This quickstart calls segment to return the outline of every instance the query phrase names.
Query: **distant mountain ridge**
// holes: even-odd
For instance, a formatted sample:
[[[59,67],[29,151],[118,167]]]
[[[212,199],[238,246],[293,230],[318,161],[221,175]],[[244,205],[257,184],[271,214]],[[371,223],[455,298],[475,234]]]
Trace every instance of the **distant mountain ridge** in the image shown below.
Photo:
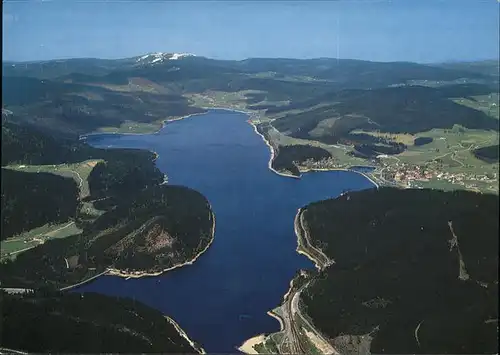
[[[19,287],[37,287],[44,283],[56,288],[70,286],[98,275],[110,268],[123,271],[122,276],[144,271],[156,273],[193,258],[207,248],[213,237],[215,220],[208,201],[196,191],[164,183],[164,175],[155,167],[153,153],[135,150],[99,149],[89,146],[77,136],[93,131],[114,129],[118,132],[141,133],[158,130],[165,120],[206,112],[206,107],[222,106],[252,111],[259,120],[255,128],[273,145],[273,168],[287,170],[298,175],[309,160],[324,163],[337,158],[330,153],[332,145],[337,152],[352,147],[343,157],[356,154],[372,161],[379,155],[399,154],[406,146],[389,138],[387,132],[405,136],[429,130],[456,128],[457,136],[468,129],[498,132],[498,119],[485,110],[479,110],[481,98],[498,92],[498,78],[494,76],[495,63],[426,65],[406,62],[382,63],[357,60],[252,58],[239,61],[214,59],[181,53],[152,53],[123,59],[74,59],[19,63],[3,62],[2,92],[2,165],[37,164],[49,165],[100,159],[88,177],[89,196],[81,200],[74,181],[44,174],[14,171],[3,173],[10,194],[2,194],[2,211],[9,214],[11,234],[71,215],[82,234],[52,240],[26,251],[0,269],[3,285]],[[468,194],[465,199],[431,190],[415,191],[379,189],[374,192],[345,194],[334,202],[322,202],[309,206],[310,216],[311,235],[319,241],[332,235],[331,246],[341,235],[321,228],[338,227],[338,223],[328,224],[340,199],[348,200],[352,209],[340,209],[358,220],[347,225],[358,231],[387,236],[383,228],[391,227],[395,238],[383,239],[391,247],[400,242],[401,230],[410,236],[400,245],[420,245],[425,224],[425,235],[445,231],[427,245],[438,243],[440,255],[430,255],[418,248],[408,249],[405,255],[398,249],[393,259],[406,266],[414,261],[428,260],[453,265],[451,269],[436,268],[429,262],[421,262],[419,284],[413,281],[410,268],[387,268],[402,274],[409,287],[427,286],[426,301],[410,302],[417,292],[404,292],[404,302],[397,303],[402,291],[387,295],[397,307],[406,306],[402,317],[384,323],[376,350],[387,343],[397,350],[418,350],[419,344],[413,344],[413,328],[394,338],[392,331],[413,320],[414,305],[435,307],[434,285],[426,277],[440,271],[452,285],[460,284],[456,279],[456,255],[450,253],[445,236],[451,239],[451,218],[464,246],[477,244],[470,230],[491,231],[499,228],[487,214],[494,216],[493,196]],[[317,299],[306,299],[308,310],[323,331],[333,338],[341,333],[354,334],[379,320],[384,310],[367,311],[363,303],[347,310],[362,311],[332,325],[330,314],[344,310],[330,307],[314,310],[322,301],[331,305],[338,292],[324,293],[320,289],[352,284],[353,277],[338,278],[338,273],[361,275],[370,281],[382,279],[388,258],[375,265],[364,244],[365,240],[357,237],[344,244],[366,266],[362,270],[330,267],[316,284]],[[483,291],[488,301],[498,299],[492,287],[485,291],[483,285],[467,285],[476,294],[464,299],[464,312],[454,315],[452,324],[470,324],[465,304]],[[424,325],[423,343],[429,350],[444,325],[451,325],[444,317]],[[368,288],[336,287],[354,292],[347,302],[335,304],[350,307],[362,289],[371,308],[377,290],[367,281]],[[32,339],[18,335],[30,318],[11,312],[20,321],[11,328],[10,339]],[[499,161],[497,144],[473,151],[485,159]],[[56,191],[60,192],[48,213],[37,215],[39,205]],[[49,317],[32,324],[53,324],[53,328],[37,325],[41,329],[71,329]],[[476,263],[474,249],[465,247],[464,255],[472,261],[467,263],[472,276]],[[388,195],[401,204],[400,208],[381,209],[380,201],[387,201]],[[436,225],[431,208],[449,203]],[[128,323],[139,336],[148,322],[135,320]],[[10,303],[23,310],[31,300],[10,299]],[[476,202],[459,204],[455,202],[485,200],[490,205],[475,211]],[[481,325],[494,335],[490,318],[480,318]],[[492,306],[476,302],[475,306],[489,315]],[[110,344],[121,345],[110,350],[122,349],[124,333]],[[454,102],[456,98],[470,98],[471,107]],[[454,335],[453,349],[459,349],[464,339]],[[44,297],[32,313],[40,313],[47,301]],[[91,204],[99,213],[95,215],[82,207]],[[304,141],[319,143],[328,148],[305,145]],[[414,194],[417,203],[408,203],[407,194]],[[187,346],[175,339],[175,351]],[[122,308],[106,311],[121,317]],[[102,322],[108,328],[116,323],[108,318]],[[489,252],[497,249],[484,244],[481,251]],[[324,282],[330,271],[335,284]],[[302,145],[281,144],[284,138]],[[498,265],[498,258],[489,257],[488,263]],[[435,157],[450,155],[436,149]],[[62,300],[70,306],[80,299]],[[419,196],[437,198],[434,204]],[[365,245],[380,245],[367,238]],[[10,341],[8,345],[23,348],[21,344]],[[424,217],[415,219],[415,209]],[[68,259],[75,260],[76,265],[69,266]],[[381,256],[385,250],[374,248]],[[362,234],[344,233],[346,237]],[[497,241],[489,235],[488,243]],[[151,313],[150,319],[162,317]],[[397,216],[413,216],[408,220]],[[95,327],[89,322],[89,332]]]
[[[3,76],[10,76],[29,73],[41,65],[49,67],[57,67],[63,72],[86,72],[90,69],[113,70],[135,67],[139,64],[158,64],[180,59],[197,58],[199,63],[212,64],[216,63],[226,66],[232,66],[244,71],[256,72],[276,70],[278,72],[296,70],[304,72],[312,66],[342,69],[360,65],[377,66],[397,66],[434,68],[461,69],[465,65],[472,63],[477,63],[477,67],[494,66],[495,60],[491,60],[476,62],[463,62],[424,64],[409,62],[381,62],[353,59],[339,59],[326,57],[306,59],[284,58],[265,58],[253,57],[240,60],[228,60],[214,59],[189,53],[179,52],[153,52],[131,57],[112,59],[90,58],[76,58],[33,61],[2,61]],[[462,73],[471,74],[471,71],[463,71]],[[36,77],[43,77],[40,72]]]
[[[151,53],[141,56],[140,57],[136,59],[136,62],[140,64],[148,64],[161,63],[167,60],[177,60],[182,58],[191,56],[195,56],[194,54],[186,53],[167,53],[157,52],[155,53]]]
[[[373,164],[380,155],[399,155],[410,149],[413,141],[408,136],[437,129],[450,130],[457,126],[486,132],[499,131],[495,98],[498,94],[498,66],[493,60],[469,63],[422,64],[407,62],[375,62],[359,60],[327,58],[305,59],[277,58],[250,58],[242,60],[217,60],[185,53],[157,52],[123,59],[72,59],[33,63],[3,63],[2,104],[5,119],[62,135],[76,136],[97,131],[128,133],[150,133],[159,130],[165,121],[205,112],[207,107],[223,107],[249,111],[267,125],[265,136],[278,148],[280,136],[287,136],[286,141],[303,144],[300,139],[328,145],[341,144],[350,148],[341,154],[349,161],[371,160]],[[308,155],[300,156],[306,161],[317,158],[308,148]],[[283,166],[294,166],[293,162],[277,158]],[[394,135],[404,135],[404,141],[395,141]],[[453,145],[446,145],[440,149],[452,149]],[[392,138],[381,137],[393,133]],[[287,152],[286,148],[275,151]]]

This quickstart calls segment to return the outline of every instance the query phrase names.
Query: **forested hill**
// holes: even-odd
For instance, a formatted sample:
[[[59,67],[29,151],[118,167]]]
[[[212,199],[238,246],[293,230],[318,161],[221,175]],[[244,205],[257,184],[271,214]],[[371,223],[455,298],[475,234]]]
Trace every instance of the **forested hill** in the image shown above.
[[[18,120],[66,134],[82,134],[102,128],[126,129],[141,126],[158,129],[160,122],[168,118],[183,116],[204,111],[191,95],[200,94],[211,96],[213,92],[233,93],[243,99],[248,95],[248,104],[279,110],[283,108],[280,104],[286,102],[289,110],[307,100],[309,107],[325,101],[330,104],[336,103],[335,92],[354,89],[370,90],[387,88],[392,85],[405,85],[411,81],[452,82],[465,78],[477,82],[491,82],[491,76],[480,72],[470,71],[462,67],[439,67],[406,62],[382,63],[357,60],[323,58],[306,60],[253,58],[241,61],[217,60],[200,57],[185,57],[181,59],[147,63],[135,58],[116,60],[78,59],[32,63],[3,63],[2,96],[3,107],[16,115]],[[371,92],[367,92],[361,103],[371,100]],[[349,103],[342,111],[352,109]],[[474,90],[468,90],[466,95],[473,95]]]
[[[15,260],[7,259],[0,264],[0,278],[4,286],[37,288],[46,285],[58,288],[72,285],[92,277],[110,268],[139,273],[154,273],[191,260],[208,246],[214,235],[214,217],[208,202],[199,192],[181,186],[161,185],[165,177],[154,164],[155,155],[151,152],[131,149],[100,149],[89,146],[84,141],[61,136],[35,126],[12,121],[3,116],[2,139],[2,165],[10,165],[9,169],[2,169],[2,239],[17,235],[16,243],[31,242],[33,238],[18,235],[40,226],[73,221],[82,233],[45,241],[45,235],[36,236],[45,242],[31,249],[25,246],[21,252],[16,254]],[[81,163],[90,159],[98,159],[86,178],[88,193],[86,197],[79,196],[79,188],[74,179],[58,176],[58,164]],[[51,173],[15,171],[10,169],[24,169],[31,165],[48,166]]]
[[[154,157],[153,153],[146,151],[134,149],[99,149],[90,146],[83,141],[76,138],[62,136],[53,131],[30,125],[27,125],[22,122],[17,122],[15,117],[8,120],[4,118],[2,122],[2,166],[13,164],[42,165],[75,163],[90,159],[103,159],[107,161],[125,161],[132,159],[129,163],[132,165],[140,164],[140,161],[147,162],[142,164],[149,164]]]
[[[100,149],[89,146],[78,135],[105,125],[119,125],[128,118],[119,111],[124,110],[130,115],[143,117],[146,123],[172,116],[203,112],[200,108],[189,107],[185,98],[164,93],[158,96],[146,93],[133,97],[91,87],[89,92],[82,94],[80,85],[26,78],[3,78],[3,84],[12,85],[3,104],[16,106],[15,112],[2,108],[2,247],[8,244],[11,251],[3,253],[0,265],[0,282],[3,287],[35,289],[36,295],[19,296],[0,294],[1,323],[0,347],[31,352],[94,353],[106,352],[157,353],[193,353],[200,350],[192,347],[162,314],[134,301],[90,294],[83,295],[53,292],[58,289],[73,286],[109,271],[138,274],[159,273],[192,260],[209,247],[214,235],[215,219],[209,203],[203,195],[189,188],[162,184],[165,175],[154,165],[155,153],[131,149]],[[135,107],[127,106],[131,101],[141,103]],[[100,97],[94,105],[84,104]],[[98,115],[91,110],[102,110]]]
[[[172,53],[153,53],[144,56],[113,60],[77,59],[24,63],[3,63],[3,115],[8,122],[25,124],[65,137],[75,137],[90,132],[151,133],[161,128],[164,121],[207,111],[207,107],[223,107],[249,111],[253,122],[269,128],[267,139],[275,149],[274,169],[296,175],[311,168],[328,169],[364,165],[374,166],[380,182],[408,184],[406,170],[427,169],[430,179],[417,186],[431,187],[462,188],[489,192],[497,190],[497,178],[483,161],[473,158],[472,149],[498,144],[498,60],[465,63],[448,63],[429,65],[405,62],[374,62],[358,60],[325,58],[307,59],[265,58],[251,58],[244,60],[218,60],[193,56],[183,56],[173,60]],[[15,149],[25,143],[11,142],[6,150],[17,160],[23,159]],[[434,138],[434,142],[424,145],[413,144],[414,140],[422,136]],[[66,157],[74,159],[73,147],[70,143]],[[405,175],[405,181],[397,181],[396,177]],[[32,159],[41,159],[32,151]]]
[[[157,185],[119,197],[110,195],[95,206],[103,209],[104,213],[95,219],[86,220],[82,215],[78,221],[78,226],[84,230],[81,234],[58,239],[53,239],[18,255],[14,261],[8,259],[0,264],[0,279],[4,287],[18,287],[35,288],[46,286],[57,288],[67,287],[86,280],[111,268],[134,273],[156,273],[191,260],[208,247],[214,235],[214,217],[208,202],[199,192],[181,186]]]
[[[488,146],[480,148],[474,150],[474,155],[479,159],[489,163],[497,163],[499,160],[499,145],[491,145],[493,146]]]
[[[342,354],[355,354],[367,340],[371,353],[393,353],[489,354],[498,352],[498,266],[499,196],[462,191],[446,192],[434,190],[402,190],[391,188],[382,188],[358,192],[351,192],[338,198],[310,204],[303,211],[304,221],[313,244],[336,262],[324,270],[301,295],[306,312],[318,330],[328,337]]]
[[[27,173],[1,168],[1,175],[2,179],[1,190],[2,226],[1,240],[16,234],[41,226],[48,222],[55,223],[60,223],[76,218],[78,203],[78,189],[76,183],[73,179],[46,173]]]
[[[93,200],[103,199],[100,207],[105,210],[117,205],[116,196],[130,198],[147,187],[156,186],[164,180],[164,176],[154,165],[154,154],[147,151],[128,149],[100,149],[94,148],[79,140],[61,137],[39,129],[35,127],[4,121],[2,127],[2,166],[38,165],[53,166],[52,172],[57,173],[56,165],[62,164],[79,163],[91,159],[103,160],[91,171],[88,181],[90,196],[84,199],[91,204]],[[2,239],[50,223],[61,223],[71,219],[79,224],[85,216],[81,215],[82,202],[79,197],[79,189],[74,178],[58,176],[52,173],[16,171],[2,168],[2,212],[3,218]]]
[[[0,308],[2,312],[0,335],[0,347],[30,352],[88,353],[199,353],[200,348],[191,346],[161,313],[131,299],[120,299],[94,294],[55,293],[51,290],[71,286],[103,273],[110,268],[132,273],[159,272],[191,260],[207,248],[214,235],[215,220],[208,201],[198,192],[181,186],[161,185],[163,174],[154,166],[154,153],[135,150],[105,150],[92,148],[81,142],[53,138],[43,133],[31,136],[32,128],[8,131],[12,139],[8,144],[11,148],[3,158],[3,163],[64,163],[66,158],[72,162],[99,157],[105,160],[95,166],[88,178],[89,196],[82,201],[75,180],[50,173],[23,172],[2,168],[2,239],[43,225],[74,220],[82,233],[50,240],[16,255],[15,259],[5,258],[0,264],[0,282],[3,287],[36,289],[38,294],[25,296],[0,294]],[[86,215],[83,204],[99,209],[102,214]]]
[[[78,189],[74,180],[47,173],[31,173],[2,169],[2,214],[3,218],[2,239],[43,225],[74,220],[79,228],[83,230],[81,234],[52,240],[17,255],[15,261],[7,260],[0,265],[0,277],[3,285],[15,287],[24,286],[32,288],[48,285],[59,288],[81,282],[110,268],[133,272],[158,272],[190,260],[207,247],[213,237],[213,215],[208,201],[198,192],[180,186],[160,185],[164,177],[154,164],[154,154],[146,151],[126,149],[99,149],[91,147],[83,142],[55,137],[33,127],[25,127],[8,123],[2,134],[7,137],[7,150],[3,158],[7,163],[44,164],[75,162],[98,157],[103,160],[95,166],[88,176],[89,196],[82,201],[78,195]],[[85,203],[101,211],[102,215],[89,215],[82,207]]]
[[[35,127],[24,125],[20,122],[16,122],[16,117],[12,117],[9,121],[3,116],[2,123],[2,166],[15,163],[20,164],[30,164],[37,165],[50,164],[73,163],[82,161],[98,155],[96,154],[98,150],[82,144],[76,139],[71,139],[55,136],[47,131]]]
[[[1,292],[0,297],[0,307],[2,314],[0,333],[0,347],[35,353],[145,353],[194,353],[198,352],[177,331],[160,312],[133,300],[114,297],[109,297],[92,293],[78,294],[34,294],[23,296],[11,295]]]

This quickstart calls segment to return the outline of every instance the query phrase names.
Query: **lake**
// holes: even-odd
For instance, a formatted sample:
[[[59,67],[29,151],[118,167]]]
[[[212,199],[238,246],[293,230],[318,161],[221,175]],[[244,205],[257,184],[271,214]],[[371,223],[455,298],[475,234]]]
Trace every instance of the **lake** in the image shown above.
[[[280,176],[268,169],[270,149],[247,121],[249,117],[242,113],[224,110],[212,110],[207,113],[168,123],[161,131],[148,135],[92,135],[87,138],[88,143],[96,147],[137,148],[152,150],[160,154],[156,164],[160,170],[168,175],[168,183],[188,186],[202,193],[210,201],[216,217],[216,232],[213,244],[193,265],[180,268],[157,277],[124,280],[118,277],[104,276],[75,290],[77,292],[97,292],[108,295],[130,297],[158,309],[178,322],[191,338],[202,345],[207,352],[233,353],[243,341],[258,334],[279,331],[279,323],[265,313],[280,304],[289,287],[289,283],[299,268],[313,268],[313,263],[296,252],[297,241],[293,224],[297,209],[311,202],[338,196],[342,191],[372,188],[373,184],[363,176],[354,172],[341,171],[305,173],[301,179]]]

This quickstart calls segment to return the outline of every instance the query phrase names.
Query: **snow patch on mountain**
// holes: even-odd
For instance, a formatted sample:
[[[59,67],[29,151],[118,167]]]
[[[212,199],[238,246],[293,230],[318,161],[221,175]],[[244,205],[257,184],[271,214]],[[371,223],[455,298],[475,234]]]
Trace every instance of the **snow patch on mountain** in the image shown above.
[[[144,55],[138,58],[137,58],[136,62],[140,64],[151,64],[160,63],[169,60],[177,60],[182,58],[191,56],[195,56],[194,54],[186,53],[166,53],[158,52],[156,53],[152,53]]]
[[[170,59],[172,60],[176,60],[183,57],[190,56],[194,56],[193,54],[185,53],[173,53]]]

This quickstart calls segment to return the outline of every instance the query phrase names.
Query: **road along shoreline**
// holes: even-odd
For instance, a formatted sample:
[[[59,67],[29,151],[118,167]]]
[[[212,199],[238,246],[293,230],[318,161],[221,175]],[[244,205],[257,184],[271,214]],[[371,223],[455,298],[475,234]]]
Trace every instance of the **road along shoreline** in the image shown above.
[[[165,315],[164,314],[165,319],[174,327],[179,334],[180,335],[187,340],[190,345],[200,354],[206,354],[206,352],[202,347],[197,345],[194,341],[190,339],[186,332],[181,328],[177,322],[170,317]]]
[[[299,208],[294,220],[294,230],[297,236],[297,247],[296,249],[297,253],[304,255],[311,260],[319,271],[332,264],[334,261],[326,256],[322,250],[314,246],[311,242],[308,229],[307,228],[304,219],[304,214],[307,209],[303,207]]]
[[[289,177],[293,178],[300,179],[300,176],[298,176],[290,174],[283,173],[276,170],[272,167],[272,164],[274,160],[276,155],[275,150],[271,143],[269,142],[265,136],[258,131],[257,127],[253,122],[249,121],[247,121],[253,128],[256,134],[260,136],[267,146],[269,147],[271,154],[270,158],[268,162],[268,168],[272,171],[277,174],[285,177]]]
[[[306,232],[303,227],[301,219],[303,214],[303,208],[299,208],[297,213],[294,219],[294,230],[297,237],[297,244],[296,251],[297,253],[305,256],[314,263],[315,267],[319,270],[321,270],[321,266],[319,260],[312,255],[307,250],[304,246],[304,242],[306,238]]]
[[[241,346],[237,349],[246,354],[258,354],[254,346],[264,344],[273,334],[282,333],[286,339],[288,333],[293,334],[293,329],[285,329],[288,327],[293,328],[293,317],[296,312],[302,319],[298,305],[294,308],[294,301],[298,301],[298,297],[300,297],[300,292],[310,284],[310,281],[304,285],[297,288],[295,284],[297,277],[294,277],[290,282],[290,287],[284,296],[283,301],[279,306],[272,310],[266,313],[277,320],[280,325],[280,330],[270,334],[257,336],[249,339]],[[322,270],[333,262],[321,251],[312,246],[309,239],[307,228],[304,226],[303,215],[305,208],[299,208],[294,220],[294,230],[297,237],[297,253],[304,255],[311,260],[319,271]],[[335,348],[325,340],[322,336],[317,336],[318,342],[322,349],[328,349],[327,353],[338,354]],[[307,324],[316,335],[320,334],[308,321]],[[277,309],[284,313],[282,317],[277,311]],[[294,340],[292,339],[292,345]]]

